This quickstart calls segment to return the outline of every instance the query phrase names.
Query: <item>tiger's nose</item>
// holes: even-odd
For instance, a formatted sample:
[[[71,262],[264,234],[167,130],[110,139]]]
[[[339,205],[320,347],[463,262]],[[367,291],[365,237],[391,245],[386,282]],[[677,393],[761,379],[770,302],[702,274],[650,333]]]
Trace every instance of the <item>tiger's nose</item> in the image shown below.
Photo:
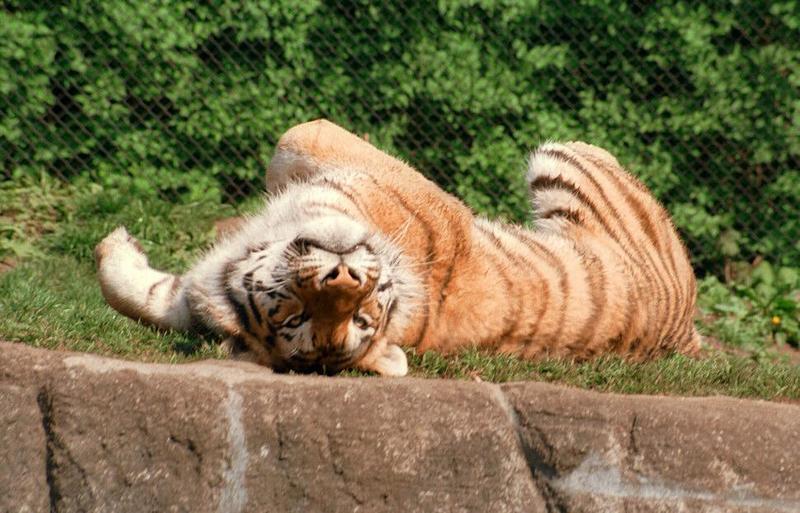
[[[357,289],[363,284],[359,274],[343,263],[341,263],[326,275],[321,281],[322,287],[327,288],[352,289]]]

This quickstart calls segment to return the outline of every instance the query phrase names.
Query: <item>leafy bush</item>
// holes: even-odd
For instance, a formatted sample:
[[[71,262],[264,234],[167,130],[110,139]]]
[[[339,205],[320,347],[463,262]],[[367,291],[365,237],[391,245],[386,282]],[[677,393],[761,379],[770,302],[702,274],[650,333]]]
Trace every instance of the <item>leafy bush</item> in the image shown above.
[[[705,277],[700,283],[698,298],[699,307],[704,316],[702,324],[705,332],[733,345],[753,349],[758,349],[770,343],[789,344],[797,348],[800,344],[800,269],[792,267],[774,267],[767,262],[762,262],[753,268],[749,269],[730,286],[725,286],[714,276]]]
[[[9,0],[0,14],[0,152],[7,177],[44,173],[99,182],[104,187],[189,201],[237,198],[260,189],[263,170],[278,135],[294,124],[322,115],[370,137],[373,142],[404,157],[484,213],[524,220],[528,208],[521,178],[526,151],[546,139],[584,139],[611,149],[666,202],[691,245],[698,268],[721,273],[724,260],[748,260],[758,254],[785,265],[800,260],[800,103],[796,94],[800,81],[800,14],[794,1],[627,3],[587,0],[568,10],[559,4],[502,0],[460,0],[449,2],[324,2],[303,0],[192,2],[185,0],[123,2],[61,3]]]

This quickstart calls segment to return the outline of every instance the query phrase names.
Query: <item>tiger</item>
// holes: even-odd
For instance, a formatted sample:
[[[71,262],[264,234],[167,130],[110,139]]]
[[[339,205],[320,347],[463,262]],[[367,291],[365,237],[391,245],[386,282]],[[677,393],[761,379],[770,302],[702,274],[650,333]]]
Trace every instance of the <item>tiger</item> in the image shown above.
[[[139,242],[120,226],[95,246],[99,283],[107,303],[122,314],[160,329],[214,333],[231,356],[248,359],[277,371],[333,373],[350,368],[386,376],[404,376],[409,371],[405,348],[449,354],[468,348],[527,359],[554,358],[582,361],[600,355],[616,355],[633,360],[645,360],[672,353],[696,355],[701,342],[693,321],[697,285],[688,254],[668,214],[651,193],[606,150],[581,142],[546,142],[531,153],[525,174],[533,216],[532,227],[483,217],[404,162],[330,121],[322,119],[294,126],[280,137],[267,170],[265,206],[221,239],[182,276],[152,269]]]

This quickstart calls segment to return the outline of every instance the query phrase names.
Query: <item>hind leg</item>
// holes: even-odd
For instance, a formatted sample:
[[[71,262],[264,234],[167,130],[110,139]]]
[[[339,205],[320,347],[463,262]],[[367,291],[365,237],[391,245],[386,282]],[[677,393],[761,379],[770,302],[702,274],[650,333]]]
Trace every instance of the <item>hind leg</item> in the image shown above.
[[[183,283],[180,276],[158,271],[151,268],[139,242],[127,233],[124,227],[119,227],[104,238],[95,248],[95,256],[98,268],[98,276],[102,292],[107,302],[116,310],[129,317],[155,326],[162,329],[188,330],[191,325],[191,317]]]
[[[307,180],[328,169],[355,169],[369,173],[380,173],[387,169],[393,169],[398,162],[373,146],[367,141],[324,119],[320,119],[295,126],[282,135],[276,146],[276,150],[267,170],[266,183],[267,192],[271,194],[282,190],[291,182]]]

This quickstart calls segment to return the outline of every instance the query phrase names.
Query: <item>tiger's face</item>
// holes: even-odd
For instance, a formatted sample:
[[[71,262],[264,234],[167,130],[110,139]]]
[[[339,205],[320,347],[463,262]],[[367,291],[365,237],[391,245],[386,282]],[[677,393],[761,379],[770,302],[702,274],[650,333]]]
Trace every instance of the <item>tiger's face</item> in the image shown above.
[[[239,266],[240,288],[237,300],[245,310],[246,328],[269,355],[269,366],[278,371],[318,372],[329,374],[349,367],[361,367],[387,374],[405,374],[405,354],[397,346],[389,345],[385,338],[386,329],[398,308],[398,285],[403,280],[395,270],[399,257],[390,251],[380,236],[370,234],[363,229],[337,230],[334,238],[324,226],[316,225],[315,229],[305,230],[291,240],[254,252]],[[239,281],[235,275],[231,283]]]
[[[276,363],[298,371],[334,372],[353,365],[366,351],[375,337],[380,335],[389,316],[392,298],[391,283],[382,268],[380,260],[368,243],[363,242],[347,248],[329,248],[319,241],[301,238],[292,242],[287,249],[286,268],[281,280],[285,285],[272,292],[274,301],[266,313],[279,357]]]

